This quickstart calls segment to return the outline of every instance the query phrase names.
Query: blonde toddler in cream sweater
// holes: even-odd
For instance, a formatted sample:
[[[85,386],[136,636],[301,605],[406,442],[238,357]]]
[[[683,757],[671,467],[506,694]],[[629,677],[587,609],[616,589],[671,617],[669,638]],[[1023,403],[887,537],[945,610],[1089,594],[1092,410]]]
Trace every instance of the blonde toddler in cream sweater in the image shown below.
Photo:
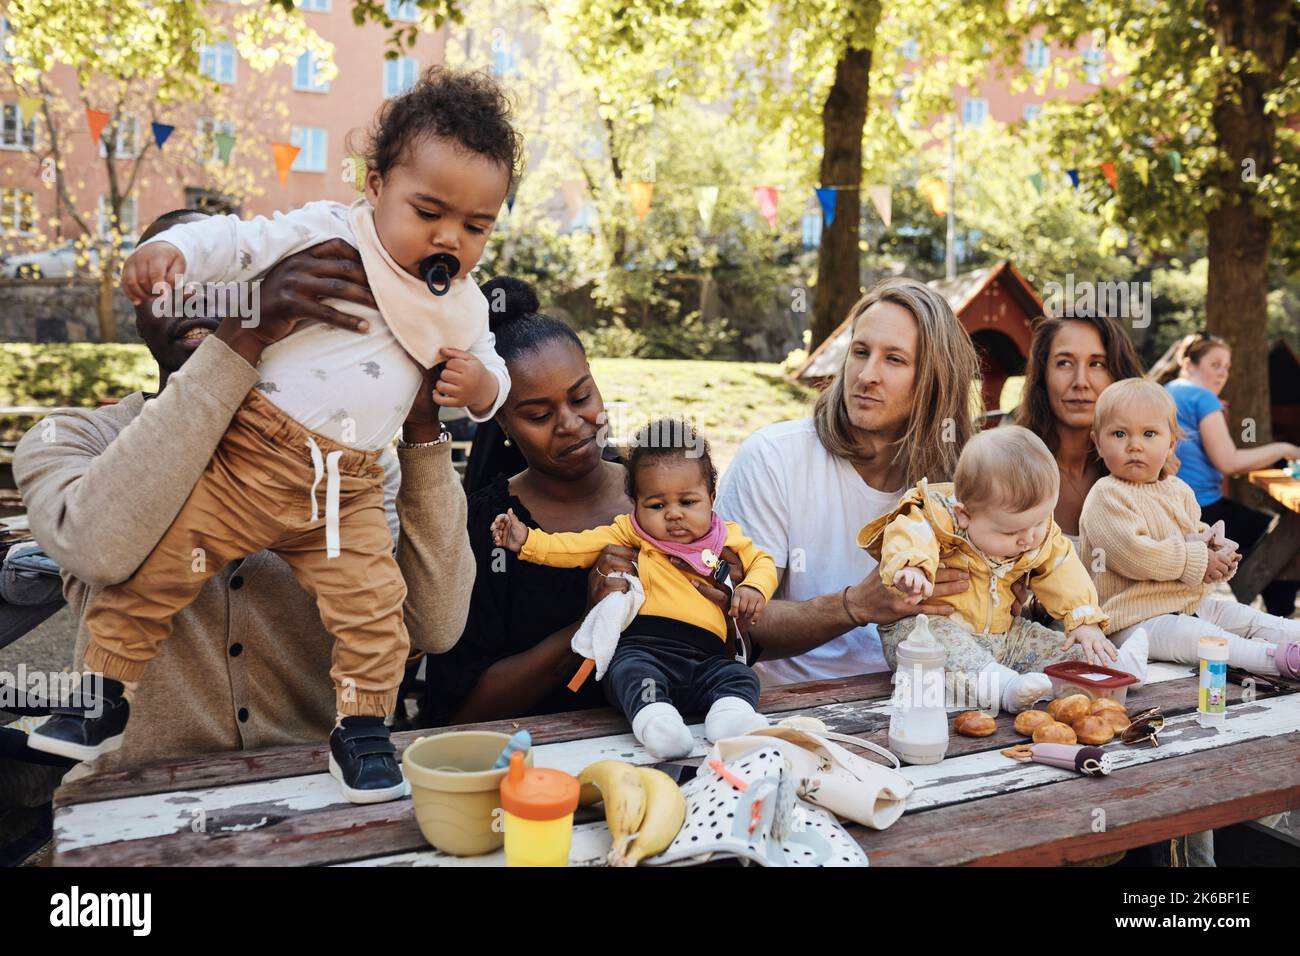
[[[1080,517],[1081,557],[1091,566],[1108,623],[1106,630],[1118,646],[1141,627],[1148,635],[1150,659],[1195,664],[1201,636],[1217,636],[1228,640],[1230,665],[1263,675],[1300,679],[1300,621],[1273,616],[1234,601],[1207,598],[1212,583],[1232,577],[1239,559],[1234,545],[1209,534],[1192,489],[1175,475],[1179,462],[1172,451],[1179,436],[1174,403],[1164,388],[1145,380],[1127,379],[1107,387],[1096,405],[1093,438],[1111,474],[1093,485]]]

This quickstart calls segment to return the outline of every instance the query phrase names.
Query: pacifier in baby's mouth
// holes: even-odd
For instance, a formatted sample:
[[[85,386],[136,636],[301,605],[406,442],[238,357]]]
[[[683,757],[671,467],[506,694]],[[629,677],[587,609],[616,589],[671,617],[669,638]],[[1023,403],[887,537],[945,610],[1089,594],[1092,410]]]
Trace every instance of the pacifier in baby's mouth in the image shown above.
[[[435,296],[442,296],[449,290],[452,280],[459,271],[461,266],[457,257],[449,253],[435,253],[421,260],[417,266],[417,270]]]

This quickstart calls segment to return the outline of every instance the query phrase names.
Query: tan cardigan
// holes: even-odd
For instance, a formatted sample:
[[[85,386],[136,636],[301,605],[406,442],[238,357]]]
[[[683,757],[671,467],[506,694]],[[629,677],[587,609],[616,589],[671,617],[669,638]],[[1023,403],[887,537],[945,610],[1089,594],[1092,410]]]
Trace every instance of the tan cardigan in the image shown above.
[[[1203,582],[1210,554],[1206,542],[1184,540],[1187,534],[1205,530],[1194,493],[1186,483],[1174,476],[1150,483],[1132,483],[1108,475],[1095,483],[1086,499],[1080,518],[1080,556],[1092,572],[1104,610],[1109,617],[1108,634],[1163,614],[1194,612],[1211,586]]]
[[[64,594],[79,617],[99,587],[127,579],[148,555],[180,509],[258,373],[223,342],[210,335],[153,400],[135,392],[116,405],[52,415],[22,438],[14,456],[14,470],[35,537],[63,569]],[[263,551],[228,566],[205,584],[197,599],[174,619],[175,629],[139,685],[122,749],[100,759],[94,769],[102,771],[188,755],[325,740],[335,719],[334,692],[329,673],[332,638],[323,627],[315,604],[279,556]],[[386,479],[386,505],[395,531],[394,510],[402,525],[396,555],[409,589],[404,610],[413,648],[440,653],[455,644],[463,629],[476,570],[466,531],[466,501],[446,444],[432,448],[399,450],[400,486],[394,468]],[[76,639],[75,666],[80,667],[88,637],[83,620]]]

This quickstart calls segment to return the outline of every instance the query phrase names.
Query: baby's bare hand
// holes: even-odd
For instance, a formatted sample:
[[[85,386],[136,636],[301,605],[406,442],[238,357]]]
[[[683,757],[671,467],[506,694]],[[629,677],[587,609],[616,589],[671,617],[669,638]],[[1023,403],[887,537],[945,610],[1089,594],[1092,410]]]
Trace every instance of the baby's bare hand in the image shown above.
[[[123,292],[133,304],[138,305],[146,299],[162,293],[162,287],[171,283],[176,275],[184,273],[187,265],[185,258],[177,247],[167,242],[149,243],[133,252],[124,264],[121,283]]]
[[[759,622],[766,604],[766,600],[760,591],[748,585],[741,585],[734,590],[730,614],[737,622],[742,631],[747,633],[751,626]]]
[[[491,532],[494,544],[499,547],[504,547],[516,553],[521,550],[528,536],[528,529],[513,513],[513,509],[508,509],[507,513],[498,515],[491,525]]]

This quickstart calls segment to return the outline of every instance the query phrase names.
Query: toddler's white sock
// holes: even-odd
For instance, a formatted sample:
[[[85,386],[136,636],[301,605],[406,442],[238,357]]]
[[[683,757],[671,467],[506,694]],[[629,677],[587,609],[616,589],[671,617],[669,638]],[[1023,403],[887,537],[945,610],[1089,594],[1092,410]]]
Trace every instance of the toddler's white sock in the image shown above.
[[[990,662],[981,671],[981,675],[990,675],[996,677],[995,681],[984,680],[997,695],[1001,708],[1011,713],[1018,713],[1028,708],[1036,701],[1049,695],[1051,691],[1051,682],[1047,675],[1037,672],[1032,672],[1021,674],[997,662]]]
[[[123,688],[123,697],[129,704],[133,704],[136,691],[138,687],[138,681],[121,681]]]
[[[635,737],[652,756],[662,760],[679,758],[689,755],[695,746],[694,738],[677,709],[667,702],[654,702],[638,711],[632,722],[632,730]]]
[[[1137,628],[1119,648],[1119,657],[1115,662],[1103,661],[1109,666],[1137,677],[1139,683],[1129,686],[1130,690],[1142,687],[1147,678],[1147,667],[1149,655],[1149,641],[1147,633],[1144,628]]]
[[[743,735],[752,731],[769,725],[767,718],[757,713],[747,700],[736,697],[723,697],[715,701],[706,715],[705,726],[705,733],[708,740],[713,741]]]

